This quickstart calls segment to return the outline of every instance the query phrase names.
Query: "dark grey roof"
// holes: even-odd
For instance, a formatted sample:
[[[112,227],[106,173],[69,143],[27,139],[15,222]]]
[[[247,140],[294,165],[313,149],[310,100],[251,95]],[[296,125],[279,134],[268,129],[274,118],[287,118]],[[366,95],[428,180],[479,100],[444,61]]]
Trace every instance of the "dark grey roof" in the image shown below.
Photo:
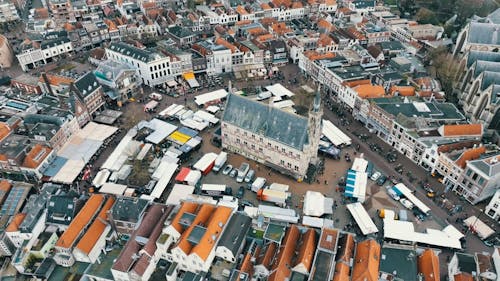
[[[47,208],[47,223],[59,224],[64,225],[69,225],[83,205],[85,200],[83,198],[81,199],[78,198],[78,194],[73,192],[69,192],[71,193],[51,196]]]
[[[497,130],[495,131],[500,132],[500,109],[498,109],[495,114],[490,123],[488,127],[488,129],[493,130]]]
[[[499,155],[496,155],[492,157],[491,156],[486,158],[475,160],[469,161],[468,164],[469,165],[476,167],[477,169],[481,171],[485,174],[491,177],[495,175],[500,173],[500,162],[492,163],[491,162],[496,156],[498,160]]]
[[[458,260],[458,267],[461,272],[472,273],[473,271],[476,272],[477,268],[475,259],[473,255],[462,253],[456,253]]]
[[[82,76],[76,81],[75,81],[74,85],[79,91],[83,98],[84,98],[92,93],[100,87],[100,85],[97,80],[93,72],[87,72],[86,74]]]
[[[142,216],[145,210],[148,205],[148,201],[143,199],[133,198],[128,198],[124,197],[122,198],[118,198],[114,204],[111,211],[113,219],[115,220],[133,222],[138,222]]]
[[[456,107],[451,103],[422,102],[404,102],[405,98],[401,98],[401,102],[393,102],[397,99],[390,99],[383,98],[379,99],[371,99],[371,101],[375,102],[380,108],[396,117],[399,114],[409,117],[420,117],[429,119],[440,120],[461,120],[465,118]]]
[[[357,0],[353,1],[353,3],[356,8],[357,9],[361,9],[371,7],[375,7],[376,1],[372,0]]]
[[[238,250],[239,250],[242,243],[251,224],[251,218],[241,213],[234,213],[230,219],[220,239],[219,240],[218,245],[226,248],[231,251],[233,255],[237,255]]]
[[[67,37],[61,37],[63,38],[59,38],[50,40],[46,40],[41,43],[41,48],[42,50],[46,49],[70,42],[70,39]]]
[[[131,57],[137,60],[140,60],[144,62],[148,62],[152,60],[153,60],[153,54],[149,51],[137,48],[128,44],[122,43],[112,43],[109,48],[111,50],[122,54],[123,55]]]
[[[409,248],[397,247],[383,247],[381,252],[380,271],[381,272],[392,274],[396,273],[396,280],[413,281],[417,281],[418,272],[417,267],[417,255],[415,250]]]
[[[262,136],[269,138],[287,145],[302,151],[304,145],[308,143],[308,120],[301,116],[284,111],[279,109],[241,96],[230,94],[227,99],[226,108],[224,112],[223,121]]]
[[[471,22],[469,30],[468,42],[473,43],[491,45],[500,45],[500,25],[489,23]]]
[[[187,239],[192,245],[196,245],[199,244],[200,241],[203,236],[206,232],[208,230],[204,227],[199,225],[196,225],[192,230]]]
[[[62,186],[48,183],[43,186],[40,194],[35,194],[30,197],[28,202],[24,208],[23,212],[26,213],[26,216],[19,227],[20,230],[24,233],[30,233],[33,229],[38,220],[46,208],[47,203],[52,195],[56,193]]]

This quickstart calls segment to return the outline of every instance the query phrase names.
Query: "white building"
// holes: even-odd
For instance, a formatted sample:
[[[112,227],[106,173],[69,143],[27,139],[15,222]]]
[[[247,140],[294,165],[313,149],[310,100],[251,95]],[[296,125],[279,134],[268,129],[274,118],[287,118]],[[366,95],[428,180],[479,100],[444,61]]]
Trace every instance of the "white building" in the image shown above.
[[[486,207],[485,209],[485,213],[490,217],[498,222],[500,222],[500,190],[497,190],[493,196],[490,202]]]
[[[18,20],[20,19],[19,15],[13,1],[4,0],[0,0],[0,23],[13,21]]]
[[[107,58],[119,62],[124,63],[136,69],[137,73],[142,80],[142,83],[151,87],[163,84],[174,79],[171,67],[171,58],[162,54],[148,50],[136,48],[136,47],[123,43],[113,43],[108,47],[106,49]]]
[[[309,118],[304,117],[283,111],[274,107],[239,96],[233,95],[228,96],[221,127],[222,147],[268,166],[284,174],[289,175],[300,181],[304,179],[310,164],[315,162],[321,133],[321,123],[322,111],[319,91],[315,97],[313,106],[309,113]]]
[[[30,48],[27,48],[17,55],[16,56],[23,71],[27,71],[29,70],[53,61],[57,58],[69,53],[73,51],[73,47],[71,42],[68,37],[64,37],[56,39],[47,40],[39,44],[34,43]]]

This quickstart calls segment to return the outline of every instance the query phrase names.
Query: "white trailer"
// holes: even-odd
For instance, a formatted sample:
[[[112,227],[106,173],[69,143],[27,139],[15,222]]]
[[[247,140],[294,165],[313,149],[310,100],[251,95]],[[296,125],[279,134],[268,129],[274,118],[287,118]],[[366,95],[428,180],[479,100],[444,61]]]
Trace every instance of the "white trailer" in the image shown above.
[[[217,157],[215,160],[215,163],[213,169],[214,172],[217,172],[223,167],[227,160],[227,153],[225,152],[221,152]]]
[[[111,174],[111,173],[108,169],[104,169],[100,171],[99,171],[94,178],[92,183],[93,183],[94,186],[98,188],[102,186],[108,179]]]
[[[257,177],[253,183],[252,183],[251,187],[251,191],[256,192],[257,192],[264,187],[265,183],[266,183],[266,179],[262,177]]]
[[[157,101],[153,100],[151,100],[151,101],[147,103],[144,107],[144,111],[147,112],[149,112],[155,109],[159,104]]]
[[[276,190],[266,189],[260,189],[257,193],[257,198],[260,200],[274,203],[279,206],[286,206],[286,202],[289,197],[290,197],[290,193]]]
[[[285,192],[288,192],[289,188],[289,186],[284,184],[276,183],[272,183],[269,187],[269,189],[274,190]]]

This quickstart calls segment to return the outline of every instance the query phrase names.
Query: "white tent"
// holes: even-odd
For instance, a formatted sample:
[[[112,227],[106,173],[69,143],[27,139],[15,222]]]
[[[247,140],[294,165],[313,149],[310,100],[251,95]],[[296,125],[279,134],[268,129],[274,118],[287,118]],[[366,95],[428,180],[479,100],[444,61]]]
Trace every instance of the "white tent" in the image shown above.
[[[160,198],[175,172],[178,166],[177,164],[162,162],[167,164],[162,171],[161,177],[158,180],[158,181],[150,195],[155,198]]]
[[[351,169],[357,172],[366,172],[367,167],[368,165],[368,161],[363,158],[360,157],[356,157],[353,162]]]
[[[166,138],[177,129],[177,126],[173,125],[169,123],[155,118],[149,121],[142,121],[138,124],[138,128],[141,129],[145,127],[150,129],[154,131],[149,135],[146,137],[146,141],[150,142],[154,144],[158,144]]]
[[[406,187],[403,183],[397,183],[393,188],[396,192],[400,191],[398,192],[403,195],[409,200],[419,209],[425,214],[427,215],[429,214],[431,209],[426,205],[412,193],[412,191]]]
[[[102,170],[101,170],[97,173],[92,182],[95,187],[99,187],[103,185],[107,180],[111,174],[110,170],[104,169]]]
[[[323,119],[322,125],[322,134],[331,142],[336,146],[347,145],[351,145],[352,141],[351,138],[350,138],[331,122],[331,121]]]
[[[377,233],[378,229],[373,221],[361,203],[357,202],[356,203],[348,204],[346,206],[364,235],[367,235],[373,233]]]
[[[197,121],[193,119],[189,118],[187,119],[181,120],[180,122],[182,125],[195,130],[199,131],[203,131],[209,124],[208,122],[201,121]]]
[[[194,193],[195,187],[190,185],[176,184],[175,184],[172,189],[165,203],[165,204],[170,205],[178,205],[189,195]]]
[[[199,106],[206,105],[206,104],[220,100],[226,97],[229,93],[224,89],[220,89],[215,91],[199,95],[195,97],[195,103]]]
[[[116,146],[114,150],[108,157],[101,167],[101,168],[110,170],[111,171],[118,171],[124,163],[122,155],[125,155],[125,162],[127,157],[133,155],[129,153],[134,151],[134,147],[137,146],[137,150],[141,144],[133,139],[137,133],[137,130],[133,128],[133,129],[129,130],[125,136],[121,139],[120,143]]]
[[[149,151],[152,148],[152,144],[150,143],[146,143],[148,144],[145,144],[137,155],[136,158],[137,160],[142,161],[145,157]]]
[[[219,121],[219,119],[214,116],[214,115],[203,110],[198,110],[198,111],[194,113],[193,119],[197,120],[204,121],[214,124],[218,123]]]
[[[72,184],[86,165],[86,162],[85,162],[81,160],[75,160],[69,159],[64,165],[51,180],[51,181],[59,183],[68,184]]]
[[[127,188],[127,186],[125,185],[107,182],[106,184],[105,182],[99,190],[100,193],[104,193],[116,195],[123,195],[125,192]]]
[[[79,131],[78,131],[77,135],[83,138],[90,139],[98,141],[103,141],[112,136],[118,129],[117,127],[100,124],[93,122],[89,122],[86,126]]]
[[[472,216],[464,220],[464,224],[470,229],[478,235],[481,239],[485,239],[494,234],[496,232],[492,229],[482,221],[480,220],[475,216]]]
[[[332,214],[333,212],[332,205],[333,207],[333,199],[324,196],[321,193],[313,191],[307,191],[304,197],[303,211],[304,215],[308,216],[312,216],[319,217],[325,214]]]
[[[289,97],[293,97],[295,94],[286,88],[281,84],[279,83],[277,83],[266,87],[266,89],[270,92],[275,96],[280,97],[286,96]]]
[[[457,235],[457,230],[450,230],[451,224],[441,231],[442,230],[428,229],[424,232],[416,232],[412,222],[396,220],[394,219],[394,215],[389,215],[386,213],[384,220],[384,238],[396,240],[404,242],[410,242],[442,247],[457,249],[462,249],[460,239],[461,237]]]

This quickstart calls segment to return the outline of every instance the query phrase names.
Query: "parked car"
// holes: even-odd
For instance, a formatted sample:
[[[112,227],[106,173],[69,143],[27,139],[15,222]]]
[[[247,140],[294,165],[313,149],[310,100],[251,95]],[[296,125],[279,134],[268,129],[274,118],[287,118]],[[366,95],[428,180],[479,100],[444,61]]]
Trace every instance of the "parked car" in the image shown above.
[[[235,168],[232,168],[231,173],[230,171],[229,176],[233,178],[237,176],[238,172],[239,171]]]
[[[254,207],[254,204],[251,202],[247,200],[241,200],[240,199],[239,204],[245,206]]]
[[[229,165],[226,165],[222,172],[223,175],[227,175],[231,172],[233,168],[232,165],[228,164]]]
[[[381,175],[377,180],[378,181],[376,181],[379,186],[383,186],[387,179],[387,177],[385,175]]]
[[[245,194],[245,190],[244,186],[240,186],[236,195],[237,198],[239,199],[243,198],[244,194]]]
[[[412,202],[407,199],[403,198],[399,200],[402,205],[406,208],[410,210],[412,209],[414,205],[413,204]]]
[[[246,175],[244,179],[244,181],[248,183],[252,181],[254,178],[255,176],[255,172],[252,168]]]
[[[379,179],[382,174],[379,172],[377,171],[373,173],[370,178],[371,180],[376,181]]]

